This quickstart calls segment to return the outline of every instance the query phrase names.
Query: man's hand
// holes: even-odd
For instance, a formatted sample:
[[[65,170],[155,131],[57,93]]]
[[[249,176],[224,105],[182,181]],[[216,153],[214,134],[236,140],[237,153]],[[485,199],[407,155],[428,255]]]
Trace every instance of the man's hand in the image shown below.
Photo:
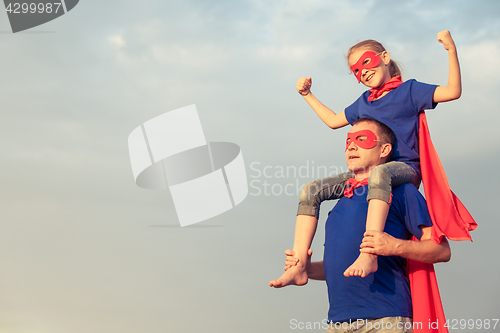
[[[386,233],[378,231],[372,230],[368,230],[364,233],[364,237],[362,241],[360,252],[365,253],[387,256],[399,255],[398,249],[401,244],[402,240],[394,237]]]
[[[455,44],[453,40],[449,31],[447,30],[443,31],[442,31],[437,34],[437,40],[441,43],[442,43],[444,47],[446,50],[455,49]]]
[[[313,252],[311,248],[308,251],[308,256],[306,266],[307,273],[308,275],[308,279],[319,280],[325,280],[325,277],[323,265],[323,261],[311,262],[311,257]],[[285,265],[285,272],[292,267],[298,265],[299,259],[294,256],[295,252],[291,250],[286,250],[285,253],[287,255]]]
[[[409,259],[427,263],[431,263],[446,262],[450,260],[451,256],[451,251],[447,239],[443,238],[439,244],[431,239],[432,227],[421,227],[422,234],[420,241],[406,240],[395,238],[384,232],[369,230],[365,232],[361,247],[361,252],[386,256],[400,256]]]
[[[289,249],[284,252],[286,256],[285,268],[283,269],[286,271],[293,266],[296,266],[299,261],[299,259],[295,257],[294,258],[295,252]],[[306,263],[306,267],[309,267],[311,262],[312,249],[309,249],[308,252],[308,262]]]
[[[303,96],[305,96],[309,94],[310,93],[310,89],[312,84],[312,80],[310,76],[308,78],[302,77],[297,81],[297,85],[296,88],[299,93]]]

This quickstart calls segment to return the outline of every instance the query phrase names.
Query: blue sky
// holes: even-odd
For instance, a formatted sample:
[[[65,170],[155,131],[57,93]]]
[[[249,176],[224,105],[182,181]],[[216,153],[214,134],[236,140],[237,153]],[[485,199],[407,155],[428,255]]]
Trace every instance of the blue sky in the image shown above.
[[[352,44],[367,38],[379,40],[403,67],[403,78],[443,85],[447,83],[447,53],[435,39],[439,30],[450,30],[458,48],[464,91],[460,100],[446,103],[427,113],[431,133],[453,189],[480,225],[473,233],[474,243],[452,242],[452,261],[436,266],[445,312],[449,319],[484,319],[497,317],[500,306],[496,237],[500,232],[496,210],[500,142],[498,100],[500,69],[496,56],[500,53],[500,4],[496,1],[469,2],[465,1],[270,1],[101,1],[85,0],[61,18],[22,33],[11,34],[6,13],[0,13],[2,117],[0,124],[1,205],[0,262],[0,331],[9,333],[164,332],[289,332],[291,320],[322,321],[328,308],[325,283],[311,281],[307,286],[275,290],[267,287],[268,281],[281,275],[285,249],[292,247],[297,195],[273,194],[249,195],[245,201],[232,210],[190,228],[180,228],[169,191],[142,190],[133,183],[126,140],[132,130],[153,117],[187,105],[196,104],[207,140],[235,142],[241,147],[250,181],[295,189],[313,178],[313,167],[345,168],[343,148],[347,128],[333,131],[326,127],[295,91],[295,82],[301,76],[312,76],[314,94],[328,107],[339,112],[352,103],[364,90],[349,73],[344,55]],[[283,168],[308,170],[305,176],[259,177],[255,168],[273,170]],[[334,203],[325,204],[313,248],[317,260],[321,259],[325,214]]]

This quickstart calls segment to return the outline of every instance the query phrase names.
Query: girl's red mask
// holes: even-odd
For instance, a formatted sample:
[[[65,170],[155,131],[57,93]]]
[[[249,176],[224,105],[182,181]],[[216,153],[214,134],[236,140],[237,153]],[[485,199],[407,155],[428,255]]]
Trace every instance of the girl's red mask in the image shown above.
[[[346,147],[346,151],[348,148],[352,141],[353,142],[359,147],[365,149],[371,149],[377,145],[375,144],[379,141],[376,136],[372,131],[368,130],[362,130],[357,132],[349,133],[347,134]]]
[[[357,62],[351,66],[350,67],[350,68],[358,80],[358,84],[361,80],[362,70],[365,69],[369,69],[377,67],[380,63],[381,62],[381,58],[375,52],[371,51],[365,51],[361,56]]]

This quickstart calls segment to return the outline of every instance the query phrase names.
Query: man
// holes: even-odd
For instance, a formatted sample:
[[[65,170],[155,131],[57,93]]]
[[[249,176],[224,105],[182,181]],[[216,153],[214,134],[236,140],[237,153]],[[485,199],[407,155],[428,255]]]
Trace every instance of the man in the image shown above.
[[[368,205],[366,201],[367,187],[366,182],[373,168],[389,160],[394,142],[393,132],[386,126],[372,119],[364,118],[355,122],[348,135],[345,155],[348,168],[356,176],[350,181],[352,185],[330,213],[325,226],[325,239],[324,260],[307,264],[307,274],[310,279],[326,280],[330,305],[328,316],[329,326],[328,333],[339,332],[411,332],[412,322],[412,309],[409,282],[405,274],[406,258],[428,263],[445,262],[450,259],[451,254],[448,242],[445,238],[438,244],[431,240],[431,222],[425,200],[412,184],[404,184],[393,189],[393,197],[384,232],[368,231],[364,233]],[[343,272],[358,256],[360,251],[378,255],[378,271],[363,278],[359,277],[344,277]],[[293,252],[287,250],[287,268],[299,261],[293,257]],[[420,242],[409,240],[413,234]],[[362,240],[361,250],[358,248]]]

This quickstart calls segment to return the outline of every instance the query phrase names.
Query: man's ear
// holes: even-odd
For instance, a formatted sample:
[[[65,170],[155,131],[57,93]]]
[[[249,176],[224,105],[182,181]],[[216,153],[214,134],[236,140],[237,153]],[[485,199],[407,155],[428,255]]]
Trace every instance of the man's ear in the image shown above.
[[[390,154],[392,150],[392,145],[389,143],[384,143],[383,145],[382,143],[382,148],[380,157],[383,158],[385,158],[390,155]]]

